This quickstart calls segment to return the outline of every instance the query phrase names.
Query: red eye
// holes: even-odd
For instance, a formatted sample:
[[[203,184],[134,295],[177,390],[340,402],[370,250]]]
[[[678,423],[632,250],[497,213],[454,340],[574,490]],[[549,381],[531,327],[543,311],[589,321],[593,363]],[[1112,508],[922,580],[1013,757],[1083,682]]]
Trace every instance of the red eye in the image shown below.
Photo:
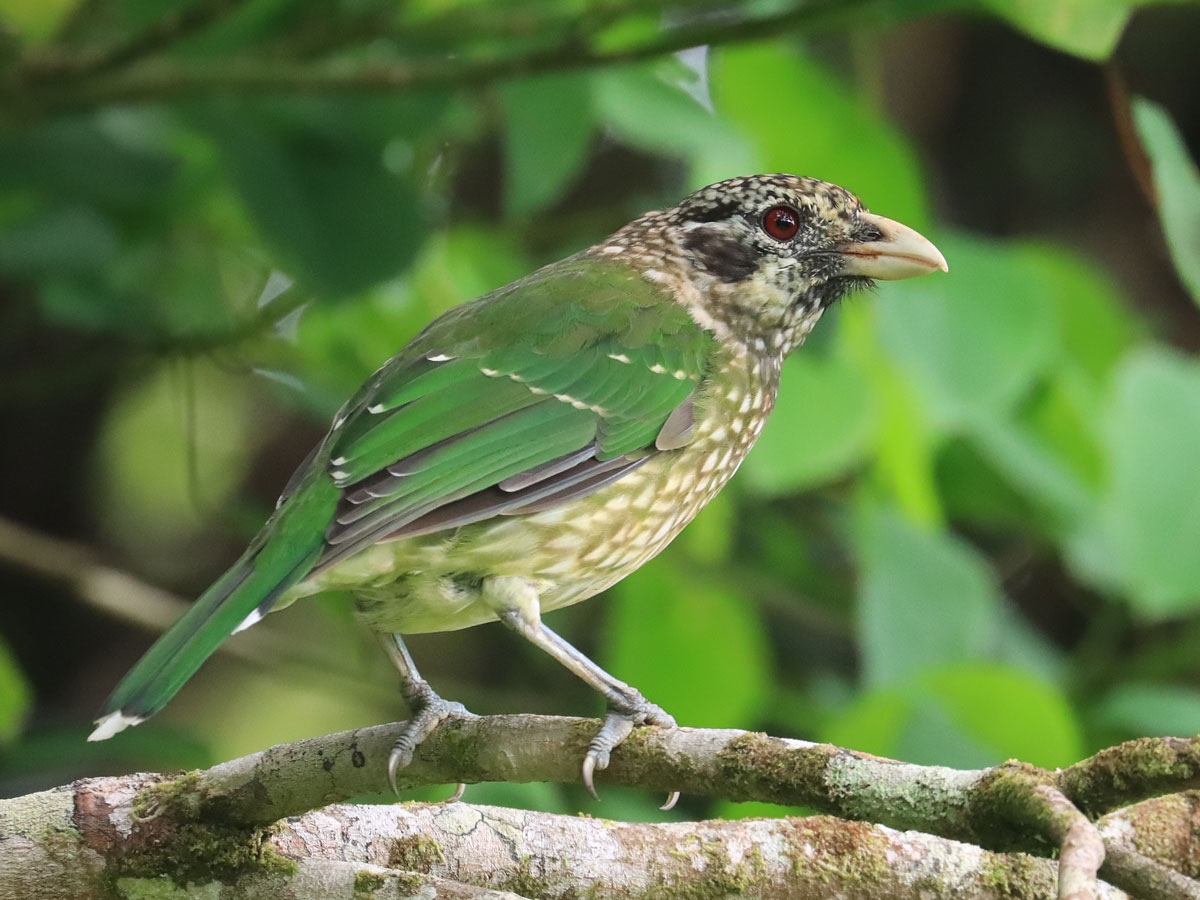
[[[763,228],[768,235],[776,240],[787,241],[795,237],[799,229],[800,219],[798,211],[790,206],[782,205],[771,208],[767,211],[763,220]]]

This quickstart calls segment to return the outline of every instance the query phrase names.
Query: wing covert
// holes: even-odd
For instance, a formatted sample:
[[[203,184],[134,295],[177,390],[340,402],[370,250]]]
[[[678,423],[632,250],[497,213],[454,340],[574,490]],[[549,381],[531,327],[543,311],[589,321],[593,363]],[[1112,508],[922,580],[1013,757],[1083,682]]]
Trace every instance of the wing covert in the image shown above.
[[[686,444],[692,396],[707,372],[713,340],[682,308],[617,261],[573,257],[440,317],[377,373],[338,417],[321,456],[341,494],[320,569],[380,540],[432,532],[500,515],[530,512],[582,496],[624,476],[657,453]],[[656,448],[656,439],[669,431],[671,438]]]

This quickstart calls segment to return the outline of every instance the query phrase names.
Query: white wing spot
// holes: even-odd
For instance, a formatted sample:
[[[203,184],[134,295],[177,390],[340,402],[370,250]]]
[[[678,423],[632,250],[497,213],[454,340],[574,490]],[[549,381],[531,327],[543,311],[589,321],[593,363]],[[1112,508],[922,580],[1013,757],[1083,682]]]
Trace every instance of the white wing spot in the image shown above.
[[[264,612],[258,609],[254,609],[233,632],[235,634],[245,630],[256,624],[264,618]]]
[[[565,393],[561,393],[552,395],[560,401],[570,403],[573,407],[583,410],[589,410],[601,415],[605,415],[607,411],[603,407],[586,403],[586,402]]]
[[[138,725],[145,720],[141,717],[128,715],[121,711],[116,711],[96,721],[98,727],[86,738],[89,742],[106,740],[129,727]]]
[[[451,355],[436,353],[431,353],[426,356],[426,360],[433,362],[443,362],[450,361],[457,358]]]
[[[632,362],[627,355],[620,353],[611,354],[607,354],[608,358],[622,363],[629,364]]]
[[[378,414],[387,410],[388,407],[382,403],[367,406],[367,411],[371,414]]]

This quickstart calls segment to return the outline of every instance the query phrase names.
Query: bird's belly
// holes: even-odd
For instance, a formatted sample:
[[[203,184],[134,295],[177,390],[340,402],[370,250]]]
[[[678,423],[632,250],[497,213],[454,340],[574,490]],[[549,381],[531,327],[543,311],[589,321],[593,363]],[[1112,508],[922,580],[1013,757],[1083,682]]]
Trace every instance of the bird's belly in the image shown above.
[[[535,582],[544,612],[581,601],[609,587],[658,554],[725,484],[746,453],[735,445],[690,448],[656,457],[619,481],[581,500],[535,514],[496,518],[447,532],[377,544],[303,583],[291,591],[286,600],[325,591],[350,591],[361,617],[375,630],[404,633],[456,630],[496,619],[495,612],[483,603],[479,587],[485,577],[500,575],[522,576]]]

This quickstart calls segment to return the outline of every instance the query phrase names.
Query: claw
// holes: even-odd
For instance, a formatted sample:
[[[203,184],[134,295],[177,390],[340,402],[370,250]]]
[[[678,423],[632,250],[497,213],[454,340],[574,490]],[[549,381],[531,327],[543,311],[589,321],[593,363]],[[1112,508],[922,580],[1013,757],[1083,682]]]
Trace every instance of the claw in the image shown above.
[[[680,797],[680,793],[677,791],[672,791],[668,796],[666,802],[658,808],[663,811],[669,811],[674,808]]]
[[[445,801],[447,804],[459,801],[462,797],[466,788],[466,783],[459,782],[453,794]]]
[[[396,779],[396,774],[399,767],[399,758],[397,753],[393,750],[389,756],[387,773],[389,784],[393,793],[398,796],[399,792]]]
[[[599,801],[598,793],[595,788],[593,778],[597,765],[597,756],[591,750],[585,755],[582,766],[582,780],[584,785],[588,791],[595,800]]]

